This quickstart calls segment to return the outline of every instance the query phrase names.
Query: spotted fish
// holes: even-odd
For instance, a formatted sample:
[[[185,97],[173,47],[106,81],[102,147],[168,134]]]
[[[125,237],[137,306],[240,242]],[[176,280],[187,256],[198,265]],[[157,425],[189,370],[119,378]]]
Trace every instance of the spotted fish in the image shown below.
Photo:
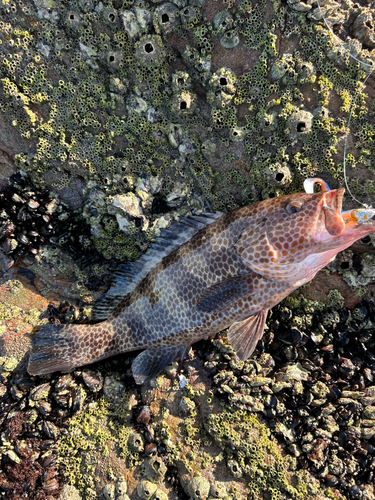
[[[160,238],[139,261],[120,266],[106,295],[94,306],[90,325],[44,325],[34,335],[28,370],[33,375],[68,370],[124,352],[143,350],[133,361],[132,370],[136,383],[141,384],[158,375],[164,367],[178,357],[183,358],[192,343],[213,335],[229,327],[228,338],[240,359],[245,360],[250,356],[262,335],[268,311],[297,288],[309,281],[340,252],[357,240],[375,230],[374,209],[359,209],[346,212],[341,211],[344,189],[330,190],[323,180],[315,178],[304,181],[306,193],[294,194],[270,199],[241,208],[227,214],[207,213],[182,219],[172,224],[169,230],[163,230]],[[321,184],[321,192],[313,193],[315,183]]]

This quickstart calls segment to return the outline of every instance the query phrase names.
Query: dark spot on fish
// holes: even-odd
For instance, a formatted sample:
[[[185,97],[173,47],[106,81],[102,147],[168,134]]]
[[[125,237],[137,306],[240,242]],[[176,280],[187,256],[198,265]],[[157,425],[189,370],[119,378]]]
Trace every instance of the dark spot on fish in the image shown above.
[[[141,282],[139,286],[139,291],[143,296],[148,298],[152,308],[153,308],[160,299],[161,295],[161,291],[155,289],[155,280],[153,276],[155,275],[151,272],[145,276],[145,277]]]

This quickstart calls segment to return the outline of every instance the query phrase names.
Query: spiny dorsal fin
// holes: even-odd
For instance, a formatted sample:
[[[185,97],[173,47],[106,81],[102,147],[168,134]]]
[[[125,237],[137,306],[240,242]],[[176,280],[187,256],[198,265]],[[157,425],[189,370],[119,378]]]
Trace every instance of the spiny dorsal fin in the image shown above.
[[[214,213],[203,213],[189,217],[181,217],[178,221],[174,221],[168,229],[162,229],[160,237],[156,241],[138,261],[130,262],[120,265],[112,277],[111,287],[96,303],[92,309],[90,321],[94,323],[106,320],[115,308],[123,299],[127,294],[131,293],[135,287],[147,274],[150,270],[154,267],[167,255],[191,239],[193,235],[222,216],[221,212]]]

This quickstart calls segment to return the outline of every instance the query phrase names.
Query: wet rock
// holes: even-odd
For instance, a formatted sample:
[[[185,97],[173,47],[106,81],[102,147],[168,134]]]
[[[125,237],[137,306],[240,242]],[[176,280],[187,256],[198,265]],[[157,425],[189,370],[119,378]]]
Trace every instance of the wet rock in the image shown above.
[[[116,400],[121,398],[125,392],[126,388],[124,383],[118,379],[116,375],[111,375],[106,377],[105,377],[104,381],[103,392],[106,397],[112,400]]]
[[[129,232],[129,228],[136,227],[134,222],[132,222],[132,218],[138,218],[142,220],[142,229],[145,231],[148,227],[149,223],[143,213],[140,200],[137,196],[132,193],[128,193],[125,195],[116,195],[113,200],[113,206],[118,208],[128,216],[123,218],[120,214],[116,214],[116,216],[120,230],[124,231],[125,233]]]
[[[373,14],[370,9],[364,9],[356,18],[351,28],[351,32],[353,33],[353,36],[366,46],[370,48],[375,48],[375,42],[374,19]]]

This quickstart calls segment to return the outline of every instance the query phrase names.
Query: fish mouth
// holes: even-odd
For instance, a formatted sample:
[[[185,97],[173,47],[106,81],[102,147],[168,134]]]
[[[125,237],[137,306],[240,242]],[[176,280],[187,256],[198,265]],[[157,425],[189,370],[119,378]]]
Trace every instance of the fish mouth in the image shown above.
[[[375,209],[366,206],[359,208],[346,211],[342,211],[342,203],[345,190],[341,188],[336,190],[328,191],[324,191],[324,199],[322,205],[322,211],[324,215],[324,222],[326,230],[330,236],[339,237],[333,239],[338,243],[339,239],[343,241],[347,241],[352,240],[352,242],[370,233],[375,231]],[[320,233],[320,240],[326,240],[329,235]]]
[[[342,208],[342,203],[345,189],[341,188],[336,190],[324,191],[322,198],[322,209],[324,216],[324,222],[325,228],[332,237],[341,233],[345,230],[346,225],[341,212]]]

